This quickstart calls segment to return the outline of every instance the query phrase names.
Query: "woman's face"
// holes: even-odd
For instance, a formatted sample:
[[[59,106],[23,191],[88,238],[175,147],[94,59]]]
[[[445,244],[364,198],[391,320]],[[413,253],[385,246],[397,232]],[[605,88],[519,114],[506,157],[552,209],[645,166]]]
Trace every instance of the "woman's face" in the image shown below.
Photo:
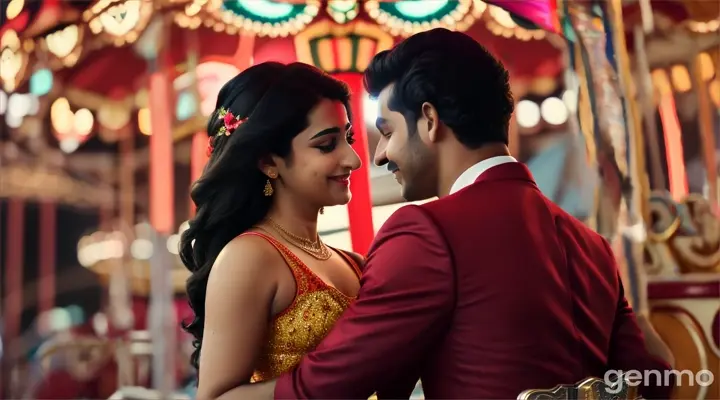
[[[281,182],[276,188],[297,198],[297,200],[321,207],[348,203],[351,197],[350,186],[350,174],[361,166],[361,161],[351,146],[354,142],[352,130],[345,107],[342,102],[324,99],[309,113],[309,126],[292,140],[291,158],[283,159],[273,157]]]

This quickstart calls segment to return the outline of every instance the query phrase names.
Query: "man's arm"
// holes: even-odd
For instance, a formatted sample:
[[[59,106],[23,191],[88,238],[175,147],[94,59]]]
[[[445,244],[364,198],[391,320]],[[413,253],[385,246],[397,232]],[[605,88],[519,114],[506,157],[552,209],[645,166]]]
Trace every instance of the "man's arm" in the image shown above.
[[[428,349],[439,341],[446,330],[454,305],[454,276],[449,251],[443,238],[425,211],[416,206],[406,206],[391,216],[380,231],[370,251],[364,271],[358,298],[343,315],[317,349],[306,356],[295,370],[280,377],[276,384],[275,399],[315,399],[330,398],[341,399],[367,399],[373,392],[387,390],[386,395],[391,397],[408,396],[419,375],[419,369]],[[409,374],[413,374],[411,387],[405,388]]]
[[[618,305],[610,345],[610,350],[608,360],[608,368],[612,370],[619,370],[623,371],[636,370],[641,372],[648,371],[657,371],[663,376],[667,376],[664,371],[671,369],[672,355],[646,319],[640,319],[647,325],[641,329],[637,319],[625,296],[622,280],[618,273],[618,279],[620,287]],[[646,399],[670,399],[673,385],[662,386],[662,382],[652,382],[645,382],[639,387],[641,396]],[[614,263],[614,258],[608,244],[606,245]],[[657,345],[662,342],[662,346]]]

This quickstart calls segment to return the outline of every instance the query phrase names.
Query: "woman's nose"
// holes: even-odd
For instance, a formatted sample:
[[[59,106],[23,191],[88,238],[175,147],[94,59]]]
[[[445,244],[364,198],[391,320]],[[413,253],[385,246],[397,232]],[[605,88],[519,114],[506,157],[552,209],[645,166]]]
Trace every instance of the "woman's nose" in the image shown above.
[[[351,170],[355,170],[359,169],[362,165],[362,162],[360,158],[354,148],[350,147],[349,146],[350,151],[347,156],[345,160],[345,165],[351,169]]]

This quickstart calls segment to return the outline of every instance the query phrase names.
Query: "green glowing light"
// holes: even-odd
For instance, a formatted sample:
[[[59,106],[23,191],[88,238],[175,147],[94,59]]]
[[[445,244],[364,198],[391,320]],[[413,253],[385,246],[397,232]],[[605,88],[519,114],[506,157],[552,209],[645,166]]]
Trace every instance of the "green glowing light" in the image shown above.
[[[422,19],[438,13],[449,4],[449,0],[404,0],[393,3],[396,9],[405,16],[414,19]]]
[[[197,102],[195,98],[192,93],[188,92],[182,92],[178,97],[176,105],[176,117],[178,121],[185,121],[189,119],[195,115],[197,111]]]
[[[33,74],[30,79],[30,92],[36,96],[43,96],[49,93],[53,86],[53,76],[52,72],[48,69],[40,69]]]
[[[296,12],[295,6],[293,4],[281,3],[269,0],[235,0],[235,2],[225,2],[225,8],[236,11],[235,5],[253,15],[270,20],[283,19]]]

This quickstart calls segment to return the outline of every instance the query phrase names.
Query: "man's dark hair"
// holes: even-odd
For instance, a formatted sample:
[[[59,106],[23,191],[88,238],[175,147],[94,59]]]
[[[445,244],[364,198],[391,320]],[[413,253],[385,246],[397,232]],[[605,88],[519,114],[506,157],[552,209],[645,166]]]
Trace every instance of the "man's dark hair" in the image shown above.
[[[404,115],[411,133],[415,133],[415,128],[423,102],[428,102],[435,106],[443,123],[452,129],[460,142],[471,149],[490,143],[508,143],[508,127],[514,105],[509,83],[509,75],[504,66],[483,47],[468,35],[439,28],[411,36],[392,49],[378,53],[371,62],[365,73],[365,87],[371,96],[377,97],[384,88],[393,83],[394,88],[388,104],[389,108]]]

